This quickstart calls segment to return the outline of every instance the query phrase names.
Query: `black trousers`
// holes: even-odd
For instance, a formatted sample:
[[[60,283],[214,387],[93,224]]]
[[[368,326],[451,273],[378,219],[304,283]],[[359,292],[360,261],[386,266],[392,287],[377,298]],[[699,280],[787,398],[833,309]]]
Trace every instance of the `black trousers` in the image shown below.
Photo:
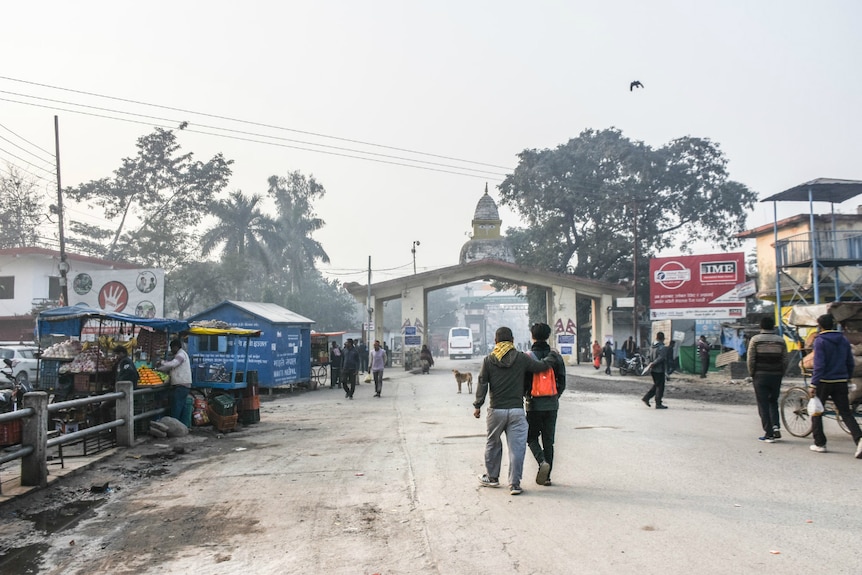
[[[846,382],[826,383],[822,383],[816,387],[816,393],[825,407],[827,399],[831,398],[839,415],[851,433],[854,443],[858,443],[862,437],[862,432],[855,418],[850,410],[848,394],[848,383]],[[812,416],[811,420],[814,443],[819,446],[825,446],[827,441],[823,429],[822,416]]]
[[[537,462],[540,464],[545,460],[553,469],[555,430],[557,417],[557,410],[545,411],[536,411],[532,410],[525,413],[528,424],[528,430],[527,443]]]
[[[655,399],[656,406],[662,405],[662,402],[665,389],[666,376],[664,372],[650,372],[653,380],[653,385],[651,388],[643,398],[644,400],[648,401],[654,397]]]
[[[758,374],[753,377],[753,385],[759,414],[762,426],[765,436],[769,437],[773,437],[773,430],[780,427],[779,410],[778,403],[782,378],[782,374]]]
[[[345,392],[348,397],[353,397],[355,389],[356,383],[357,370],[355,369],[342,368],[342,386]]]

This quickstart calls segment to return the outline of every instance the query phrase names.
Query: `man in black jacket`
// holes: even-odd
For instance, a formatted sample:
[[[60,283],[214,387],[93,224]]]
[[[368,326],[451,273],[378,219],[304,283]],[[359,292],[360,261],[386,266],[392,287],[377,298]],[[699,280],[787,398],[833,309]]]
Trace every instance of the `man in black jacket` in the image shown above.
[[[474,404],[474,417],[479,419],[486,395],[490,393],[490,403],[486,419],[487,436],[485,451],[485,462],[486,474],[479,477],[480,485],[488,487],[498,487],[502,455],[501,435],[505,432],[509,456],[509,484],[511,496],[523,493],[520,484],[527,441],[528,427],[524,409],[525,383],[525,372],[535,373],[544,371],[549,367],[553,367],[554,360],[550,358],[538,362],[515,348],[512,330],[507,327],[501,327],[496,330],[494,350],[484,360],[478,376],[478,384]]]
[[[550,475],[553,467],[555,431],[560,395],[564,392],[566,385],[566,373],[564,360],[557,351],[550,348],[548,340],[551,334],[550,325],[543,323],[536,323],[530,328],[533,342],[530,353],[535,359],[553,358],[554,362],[553,368],[557,389],[557,395],[550,396],[532,397],[529,392],[532,382],[532,374],[525,374],[525,387],[528,391],[525,404],[528,427],[527,444],[539,465],[536,481],[538,485],[551,486]]]
[[[663,397],[665,388],[667,359],[667,347],[664,345],[665,335],[662,331],[656,334],[656,341],[651,348],[650,353],[650,362],[645,369],[650,371],[653,382],[653,386],[641,400],[650,408],[650,399],[655,398],[655,409],[668,409],[663,403]]]
[[[354,339],[348,338],[342,351],[342,366],[341,370],[342,380],[342,386],[345,392],[346,399],[353,399],[356,383],[357,374],[360,364],[360,356],[357,350],[354,346]]]

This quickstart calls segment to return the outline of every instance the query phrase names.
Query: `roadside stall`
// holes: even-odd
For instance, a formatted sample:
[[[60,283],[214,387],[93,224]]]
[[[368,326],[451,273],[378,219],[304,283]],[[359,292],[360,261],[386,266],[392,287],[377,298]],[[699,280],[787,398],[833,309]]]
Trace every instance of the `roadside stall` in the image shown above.
[[[41,311],[37,319],[36,333],[40,348],[40,375],[37,389],[53,394],[56,401],[115,391],[115,368],[118,358],[113,349],[119,345],[124,346],[138,369],[139,377],[138,385],[165,385],[167,376],[154,370],[155,362],[165,356],[170,338],[188,329],[188,322],[163,318],[146,318],[77,305]],[[87,409],[71,410],[61,414],[56,423],[56,429],[64,433],[99,424],[108,419],[109,414],[103,413],[98,406]],[[149,411],[166,399],[167,386],[164,391],[146,395],[147,401],[136,402],[136,410]]]
[[[330,342],[334,341],[341,347],[341,338],[346,333],[345,331],[333,332],[316,332],[311,330],[311,388],[315,389],[326,384],[328,378],[331,374],[330,366],[331,362],[330,354],[331,344]]]
[[[197,425],[212,424],[221,431],[232,430],[238,420],[245,424],[260,422],[260,408],[258,386],[258,374],[256,370],[249,370],[249,356],[255,339],[261,336],[260,330],[238,328],[219,321],[202,321],[191,324],[190,329],[185,333],[192,369],[193,407],[192,424]]]

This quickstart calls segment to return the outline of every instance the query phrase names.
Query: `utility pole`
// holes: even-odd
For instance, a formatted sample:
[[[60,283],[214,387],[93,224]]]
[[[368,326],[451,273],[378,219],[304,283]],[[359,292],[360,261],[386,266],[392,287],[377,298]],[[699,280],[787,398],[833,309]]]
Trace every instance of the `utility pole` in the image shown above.
[[[58,116],[54,115],[55,139],[55,149],[56,167],[58,207],[59,231],[59,242],[60,260],[59,265],[62,306],[69,306],[67,274],[69,270],[69,265],[66,260],[64,233],[64,216],[62,196],[60,161],[59,128]]]
[[[369,254],[368,261],[368,269],[367,292],[366,310],[367,312],[367,323],[366,327],[367,331],[366,342],[366,346],[371,350],[372,320],[373,309],[371,306],[371,299],[372,295],[371,286],[371,257]]]
[[[636,346],[640,346],[639,342],[640,336],[638,327],[638,268],[637,264],[638,260],[638,231],[637,220],[638,216],[637,207],[637,203],[633,202],[634,241],[633,258],[633,298],[634,302],[633,309],[633,332]]]

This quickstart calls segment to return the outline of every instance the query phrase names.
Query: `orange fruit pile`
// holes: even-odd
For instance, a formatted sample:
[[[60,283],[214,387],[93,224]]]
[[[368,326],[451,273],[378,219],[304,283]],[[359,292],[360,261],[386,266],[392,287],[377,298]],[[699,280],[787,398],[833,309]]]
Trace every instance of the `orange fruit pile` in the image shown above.
[[[139,378],[138,385],[144,386],[155,385],[159,385],[163,384],[166,377],[166,375],[151,368],[146,366],[142,366],[138,368]]]

